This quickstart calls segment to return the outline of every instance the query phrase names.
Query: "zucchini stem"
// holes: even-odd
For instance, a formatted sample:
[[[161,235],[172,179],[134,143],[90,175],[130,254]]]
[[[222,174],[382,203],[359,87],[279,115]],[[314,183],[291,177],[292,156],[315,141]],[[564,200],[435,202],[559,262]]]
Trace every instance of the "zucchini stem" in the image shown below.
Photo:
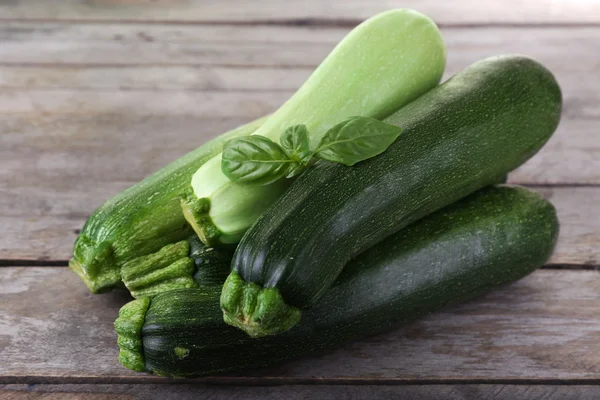
[[[210,199],[206,198],[197,198],[191,193],[187,193],[181,200],[182,211],[185,218],[202,241],[209,246],[213,246],[219,243],[218,239],[222,234],[214,224],[209,214],[210,208]]]
[[[111,243],[107,241],[97,243],[92,240],[85,234],[81,234],[76,241],[74,251],[74,255],[69,262],[69,267],[76,275],[80,277],[92,293],[96,294],[110,291],[113,287],[121,285],[121,278],[120,269],[114,261],[114,251]]]
[[[192,276],[195,271],[195,264],[193,260],[188,257],[190,250],[189,242],[185,240],[164,247],[159,251],[149,255],[136,258],[124,264],[121,270],[122,280],[132,296],[136,298],[152,296],[164,291],[180,288],[192,288],[198,286]]]
[[[141,332],[144,324],[146,313],[150,304],[150,298],[142,298],[130,302],[123,306],[119,312],[119,317],[115,320],[114,327],[118,335],[117,343],[119,347],[119,362],[125,367],[135,371],[141,372],[146,371]]]
[[[205,246],[196,235],[194,235],[187,239],[164,247],[158,252],[145,256],[138,257],[124,264],[121,270],[121,278],[133,297],[137,298],[154,296],[162,292],[184,288],[194,288],[207,285],[222,285],[230,271],[232,252],[226,249],[216,249]]]
[[[233,138],[251,135],[268,117],[264,117],[234,129],[208,142],[109,200],[95,211],[87,221],[73,248],[73,257],[69,264],[74,273],[81,278],[92,293],[101,293],[123,285],[120,275],[120,270],[123,264],[130,260],[156,252],[165,246],[184,239],[194,232],[188,226],[181,212],[180,205],[180,196],[186,189],[194,172],[202,165],[220,153],[224,143]]]
[[[215,158],[218,162],[212,163],[206,168],[214,168],[209,175],[214,178],[214,182],[208,182],[212,178],[204,180],[205,184],[214,190],[211,194],[196,196],[191,190],[182,197],[181,203],[183,214],[188,222],[200,238],[207,246],[214,247],[230,246],[238,243],[249,226],[272,204],[285,192],[292,182],[288,179],[283,179],[271,184],[259,187],[251,185],[238,184],[231,181],[221,173],[220,155]]]
[[[246,282],[237,272],[232,271],[224,284],[220,300],[224,321],[228,324],[244,331],[251,337],[256,338],[277,334],[288,330],[298,323],[301,317],[301,312],[298,308],[288,305],[284,300],[277,288],[263,288],[256,283]]]

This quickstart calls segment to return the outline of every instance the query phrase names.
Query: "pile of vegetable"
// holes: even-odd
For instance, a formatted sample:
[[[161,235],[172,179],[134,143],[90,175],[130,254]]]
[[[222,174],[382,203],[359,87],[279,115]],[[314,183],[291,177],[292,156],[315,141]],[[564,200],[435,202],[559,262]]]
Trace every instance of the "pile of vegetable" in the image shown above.
[[[547,142],[559,123],[562,102],[560,89],[552,74],[535,60],[515,55],[493,57],[477,62],[439,86],[445,63],[445,48],[438,28],[428,17],[411,10],[391,10],[365,21],[344,38],[298,91],[274,113],[218,137],[105,203],[90,217],[75,244],[70,267],[95,294],[124,286],[136,300],[124,305],[115,323],[121,362],[127,368],[173,377],[190,377],[270,364],[379,332],[526,276],[550,258],[560,228],[553,205],[538,195],[522,187],[502,185],[507,174],[527,161]]]

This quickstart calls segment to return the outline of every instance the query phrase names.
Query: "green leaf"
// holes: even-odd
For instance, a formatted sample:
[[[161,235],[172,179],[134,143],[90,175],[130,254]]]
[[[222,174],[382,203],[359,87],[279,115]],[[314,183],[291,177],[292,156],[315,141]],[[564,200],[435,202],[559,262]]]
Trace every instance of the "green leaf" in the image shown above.
[[[305,164],[301,164],[296,162],[289,165],[286,175],[286,178],[291,178],[296,176],[302,173],[307,167]]]
[[[305,125],[297,125],[291,126],[285,130],[280,139],[281,146],[290,158],[297,161],[302,164],[306,165],[311,157],[311,152],[309,146],[309,140],[308,131]]]
[[[291,164],[297,164],[294,160],[290,159],[283,149],[276,143],[265,137],[258,135],[252,135],[250,136],[237,138],[227,141],[223,147],[221,168],[223,173],[232,181],[238,183],[258,185],[266,185],[274,182],[288,175],[289,169]]]
[[[396,126],[388,124],[372,118],[359,116],[350,118],[334,126],[326,132],[315,151],[314,157],[351,166],[359,162],[375,156],[385,151],[397,138],[401,134],[401,129]]]

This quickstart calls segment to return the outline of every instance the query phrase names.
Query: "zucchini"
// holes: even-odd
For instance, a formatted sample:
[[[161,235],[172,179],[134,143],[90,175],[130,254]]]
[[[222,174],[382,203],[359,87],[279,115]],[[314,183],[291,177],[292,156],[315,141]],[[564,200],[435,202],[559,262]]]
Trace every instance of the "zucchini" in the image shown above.
[[[403,133],[384,153],[351,167],[320,161],[298,178],[290,188],[248,231],[235,251],[233,269],[224,286],[221,301],[225,321],[255,337],[279,333],[288,329],[298,322],[302,309],[313,306],[335,280],[349,260],[403,227],[481,188],[499,181],[504,175],[522,164],[540,149],[557,127],[561,111],[561,91],[552,74],[536,61],[520,56],[504,56],[490,58],[476,63],[384,120],[403,129]]]
[[[226,279],[230,271],[230,267],[233,254],[233,251],[226,249],[220,249],[210,248],[203,243],[195,234],[189,239],[190,247],[189,257],[194,261],[195,266],[194,273],[192,277],[195,282],[199,285],[222,285]]]
[[[163,247],[185,239],[194,233],[181,214],[180,199],[189,187],[189,181],[193,173],[208,160],[220,152],[224,142],[230,139],[251,134],[267,119],[264,117],[226,133],[210,141],[109,200],[100,207],[90,216],[75,243],[69,266],[84,282],[91,292],[96,293],[107,291],[116,286],[122,286],[121,277],[121,267],[128,261],[157,252]]]
[[[267,365],[379,332],[428,314],[450,304],[460,302],[500,285],[520,279],[542,265],[550,256],[558,234],[558,223],[553,206],[537,194],[523,188],[507,186],[486,188],[415,223],[368,250],[348,264],[338,280],[312,309],[305,311],[301,322],[290,330],[279,335],[253,339],[223,322],[218,305],[219,287],[213,286],[196,289],[181,289],[161,294],[153,298],[133,301],[123,307],[114,325],[119,335],[120,361],[127,368],[173,377],[189,377]]]
[[[382,119],[437,85],[442,77],[445,65],[445,48],[440,31],[430,18],[413,10],[396,9],[381,13],[363,22],[349,33],[336,47],[295,94],[272,115],[255,133],[266,137],[277,142],[286,129],[293,125],[304,124],[308,130],[310,141],[314,148],[328,129],[351,116],[362,116]],[[182,201],[184,214],[203,242],[211,246],[238,243],[244,233],[257,218],[284,193],[291,181],[282,179],[268,185],[247,185],[231,182],[221,171],[222,160],[220,155],[202,166],[193,176],[191,183],[194,193]]]
[[[214,249],[204,245],[195,234],[185,240],[165,246],[157,252],[149,255],[138,257],[123,264],[120,270],[122,282],[134,298],[149,297],[165,291],[181,288],[199,287],[197,285],[223,284],[229,273],[232,256],[232,252],[225,249]]]

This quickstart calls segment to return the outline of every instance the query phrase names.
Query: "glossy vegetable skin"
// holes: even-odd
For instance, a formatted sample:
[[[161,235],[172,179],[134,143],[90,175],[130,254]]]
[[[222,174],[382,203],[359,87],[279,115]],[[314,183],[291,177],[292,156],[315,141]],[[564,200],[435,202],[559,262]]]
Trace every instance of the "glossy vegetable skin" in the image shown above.
[[[100,293],[122,285],[121,268],[128,261],[158,252],[164,247],[186,239],[193,233],[181,212],[180,198],[189,187],[189,181],[193,173],[204,163],[220,152],[224,143],[232,138],[250,135],[265,121],[266,117],[230,131],[210,141],[109,200],[100,207],[90,216],[75,243],[69,266],[84,282],[92,293]]]
[[[243,330],[254,337],[278,333],[290,328],[300,319],[300,310],[313,306],[331,285],[349,260],[403,227],[481,188],[499,181],[504,175],[522,164],[540,149],[557,127],[561,111],[561,91],[552,74],[536,61],[520,56],[501,56],[477,62],[384,120],[403,129],[403,133],[384,153],[351,167],[319,161],[296,180],[287,192],[248,231],[236,250],[230,275],[223,288],[221,304],[226,322]]]
[[[137,300],[123,307],[115,326],[119,334],[120,362],[128,368],[173,377],[190,377],[267,365],[379,332],[428,314],[450,304],[463,301],[497,286],[520,279],[542,265],[550,256],[558,234],[558,223],[553,206],[537,194],[520,187],[491,187],[478,192],[413,224],[370,249],[349,263],[338,280],[312,309],[305,311],[299,325],[279,335],[255,339],[224,323],[217,302],[220,287],[213,286],[196,289],[183,289],[160,294],[151,300]]]
[[[278,109],[255,133],[277,142],[286,129],[300,123],[307,127],[312,150],[314,149],[328,129],[350,117],[359,116],[382,119],[437,85],[443,74],[446,58],[445,46],[440,31],[430,18],[416,11],[407,9],[394,9],[373,16],[360,24],[344,37],[295,94]],[[284,193],[289,183],[285,178],[266,185],[245,185],[232,182],[222,173],[222,159],[220,155],[204,164],[194,175],[190,183],[194,192],[182,204],[186,217],[204,243],[213,246],[237,244],[245,232],[258,217]]]

